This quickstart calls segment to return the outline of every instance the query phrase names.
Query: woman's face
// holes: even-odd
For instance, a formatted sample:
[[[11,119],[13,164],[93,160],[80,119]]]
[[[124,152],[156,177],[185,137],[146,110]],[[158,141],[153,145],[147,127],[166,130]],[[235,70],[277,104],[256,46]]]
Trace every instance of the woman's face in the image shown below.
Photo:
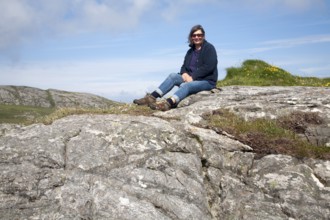
[[[195,46],[199,46],[202,45],[202,44],[204,40],[204,35],[201,30],[198,30],[194,32],[191,36],[192,41]]]

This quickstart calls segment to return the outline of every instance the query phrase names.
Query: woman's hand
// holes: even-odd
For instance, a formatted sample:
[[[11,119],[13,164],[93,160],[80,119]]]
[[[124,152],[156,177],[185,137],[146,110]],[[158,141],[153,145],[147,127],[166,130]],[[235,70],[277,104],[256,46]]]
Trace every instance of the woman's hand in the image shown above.
[[[183,73],[182,76],[184,82],[189,82],[193,81],[192,77],[187,73]]]

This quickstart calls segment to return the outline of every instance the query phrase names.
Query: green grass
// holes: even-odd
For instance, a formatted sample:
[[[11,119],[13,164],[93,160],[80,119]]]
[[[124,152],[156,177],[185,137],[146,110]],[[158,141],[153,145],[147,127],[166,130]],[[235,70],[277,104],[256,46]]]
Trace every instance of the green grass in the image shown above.
[[[233,67],[227,68],[227,74],[225,78],[217,83],[217,87],[226,86],[236,85],[255,86],[305,86],[326,87],[330,87],[330,78],[324,78],[322,79],[314,77],[303,77],[295,76],[284,70],[276,66],[270,65],[263,61],[259,60],[246,60],[241,67]]]
[[[212,129],[219,133],[227,133],[233,136],[241,142],[246,144],[252,147],[254,152],[260,157],[269,154],[281,154],[290,155],[299,158],[307,158],[330,159],[330,148],[323,146],[316,146],[299,138],[294,125],[305,123],[315,123],[313,121],[320,123],[319,116],[313,113],[307,113],[295,112],[289,115],[280,118],[276,120],[264,119],[266,118],[246,121],[242,118],[224,109],[220,109],[208,114],[203,115],[204,120],[206,120],[207,128]],[[295,117],[295,115],[300,115],[305,113],[304,118],[308,120],[304,122],[301,121],[301,117]]]
[[[26,106],[10,105],[0,105],[0,123],[6,123],[21,124],[26,125],[36,123],[50,124],[54,121],[61,118],[71,115],[88,114],[118,114],[141,115],[150,116],[154,111],[147,107],[143,106],[139,106],[127,104],[123,104],[121,105],[117,105],[106,109],[88,108],[47,108]]]
[[[32,123],[38,118],[40,118],[49,115],[55,111],[55,109],[53,108],[47,108],[28,106],[8,105],[0,105],[0,123],[9,123],[24,124],[28,124]]]

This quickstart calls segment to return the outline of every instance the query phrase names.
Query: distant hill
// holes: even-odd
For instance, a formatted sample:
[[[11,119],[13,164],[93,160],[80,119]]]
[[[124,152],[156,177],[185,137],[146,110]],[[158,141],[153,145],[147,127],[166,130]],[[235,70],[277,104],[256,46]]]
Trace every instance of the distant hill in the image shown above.
[[[52,108],[70,107],[93,108],[106,108],[120,104],[118,103],[99,96],[87,93],[70,92],[52,89],[44,90],[36,88],[24,86],[0,86],[0,104],[10,105],[31,106],[35,107]]]
[[[227,74],[225,78],[217,83],[217,86],[246,85],[244,86],[301,86],[324,87],[330,87],[330,78],[304,77],[296,76],[276,66],[267,63],[261,60],[245,60],[240,67],[233,67],[227,68]]]

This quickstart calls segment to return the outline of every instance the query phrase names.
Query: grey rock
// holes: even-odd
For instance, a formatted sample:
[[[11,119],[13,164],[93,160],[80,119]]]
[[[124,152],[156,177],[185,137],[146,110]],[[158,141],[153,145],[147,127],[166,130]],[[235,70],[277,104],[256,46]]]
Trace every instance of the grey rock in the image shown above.
[[[87,93],[70,92],[58,90],[51,89],[47,90],[42,90],[37,88],[22,86],[0,86],[0,104],[29,106],[42,107],[48,108],[53,107],[59,108],[66,107],[71,107],[94,108],[107,108],[111,106],[120,104],[102,97]]]
[[[121,116],[73,116],[59,120],[48,126],[38,124],[26,127],[21,127],[8,131],[1,137],[0,144],[2,170],[1,175],[1,188],[3,204],[11,203],[11,207],[3,207],[0,211],[0,216],[10,216],[14,218],[23,218],[27,216],[31,219],[44,217],[63,219],[93,218],[98,219],[211,219],[208,208],[206,192],[204,187],[199,154],[201,146],[194,137],[187,138],[184,131],[178,131],[167,122],[156,118]]]
[[[154,115],[164,118],[182,118],[189,123],[198,123],[202,121],[202,117],[200,117],[203,112],[207,112],[221,108],[227,109],[247,120],[258,118],[266,118],[275,119],[281,116],[297,111],[314,113],[317,112],[324,121],[322,125],[310,125],[302,137],[314,144],[322,146],[330,146],[330,87],[264,87],[242,86],[223,87],[222,91],[210,92],[203,92],[190,96],[179,103],[179,109],[171,110],[167,112],[159,112]]]
[[[0,104],[22,105],[29,106],[47,107],[51,107],[52,104],[48,97],[50,97],[48,92],[43,90],[30,87],[18,86],[0,86]]]
[[[278,200],[283,212],[292,217],[300,219],[327,219],[330,215],[330,205],[329,201],[330,197],[330,188],[324,186],[315,175],[313,169],[307,165],[300,163],[295,159],[288,156],[272,155],[265,157],[258,161],[256,161],[251,173],[254,184],[260,189],[273,198]],[[326,161],[321,164],[325,165]]]
[[[203,121],[202,114],[220,108],[226,108],[248,119],[259,117],[267,117],[274,118],[298,109],[304,111],[318,111],[321,117],[328,120],[330,108],[329,103],[329,88],[277,87],[225,87],[222,91],[204,92],[189,97],[180,103],[180,107],[166,112],[156,112],[153,117],[121,115],[79,115],[62,118],[49,125],[37,124],[26,126],[0,124],[0,219],[170,219],[318,219],[330,219],[330,161],[309,159],[301,160],[285,155],[268,155],[259,159],[255,158],[252,148],[239,142],[229,135],[197,127],[194,123]],[[327,134],[321,134],[328,141]]]

